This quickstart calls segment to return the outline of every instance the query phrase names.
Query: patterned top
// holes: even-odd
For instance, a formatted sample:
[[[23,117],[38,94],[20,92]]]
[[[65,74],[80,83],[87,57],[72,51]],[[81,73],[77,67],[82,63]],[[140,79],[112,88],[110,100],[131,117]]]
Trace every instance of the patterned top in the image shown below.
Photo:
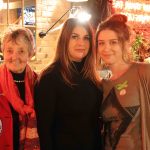
[[[133,150],[141,150],[141,133],[140,128],[141,130],[140,123],[140,107],[139,92],[138,73],[136,77],[135,74],[136,70],[137,72],[136,66],[133,64],[122,76],[117,79],[112,81],[110,80],[103,80],[103,84],[104,96],[102,107],[102,115],[104,123],[103,133],[104,137],[105,147],[106,150],[128,150],[126,149]]]

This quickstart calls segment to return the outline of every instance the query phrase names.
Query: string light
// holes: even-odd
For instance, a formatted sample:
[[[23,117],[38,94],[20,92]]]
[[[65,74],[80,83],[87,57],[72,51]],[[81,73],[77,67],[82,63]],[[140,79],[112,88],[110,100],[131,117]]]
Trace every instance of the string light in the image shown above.
[[[145,23],[149,23],[150,21],[150,8],[149,10],[150,6],[150,3],[133,2],[132,2],[121,0],[114,0],[113,2],[113,6],[115,10],[128,16],[128,20],[131,21],[139,22],[143,24]]]
[[[0,0],[0,10],[4,9],[3,8],[3,0]]]
[[[146,23],[150,21],[150,16],[148,15],[139,15],[131,13],[122,12],[122,14],[123,14],[127,16],[128,16],[128,20],[130,21],[134,21],[144,23]]]

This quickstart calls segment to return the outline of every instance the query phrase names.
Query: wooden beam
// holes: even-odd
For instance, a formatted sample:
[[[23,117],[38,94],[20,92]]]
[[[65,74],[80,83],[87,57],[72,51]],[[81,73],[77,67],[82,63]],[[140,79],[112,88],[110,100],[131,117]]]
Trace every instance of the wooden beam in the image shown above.
[[[13,9],[22,8],[22,1],[21,0],[19,1],[13,2],[9,2],[9,9]],[[24,2],[25,6],[23,7],[35,6],[36,4],[35,5],[35,0],[27,0]],[[3,9],[7,9],[7,3],[4,3],[3,5]]]

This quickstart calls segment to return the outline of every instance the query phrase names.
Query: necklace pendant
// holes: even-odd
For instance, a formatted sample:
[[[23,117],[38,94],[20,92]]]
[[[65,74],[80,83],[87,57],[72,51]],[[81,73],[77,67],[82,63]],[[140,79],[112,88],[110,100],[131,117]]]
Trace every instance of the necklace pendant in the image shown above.
[[[104,70],[103,68],[100,72],[100,76],[102,79],[109,80],[112,76],[112,71],[110,69],[106,68]]]
[[[26,81],[22,80],[14,80],[15,83],[24,83]]]

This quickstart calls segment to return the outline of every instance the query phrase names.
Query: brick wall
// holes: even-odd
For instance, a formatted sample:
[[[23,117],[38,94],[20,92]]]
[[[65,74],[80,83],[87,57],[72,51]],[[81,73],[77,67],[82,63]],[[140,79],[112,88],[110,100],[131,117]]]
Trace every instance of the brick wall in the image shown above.
[[[70,3],[65,0],[36,0],[36,54],[34,58],[30,63],[31,67],[37,72],[39,72],[43,69],[49,64],[51,63],[55,55],[56,42],[57,42],[58,35],[60,30],[58,30],[54,32],[49,32],[44,38],[40,38],[39,36],[39,32],[43,31],[44,32],[48,30],[57,20],[59,18],[70,8]],[[65,18],[66,20],[67,15],[59,22],[58,22],[54,28],[58,26],[62,23]]]

